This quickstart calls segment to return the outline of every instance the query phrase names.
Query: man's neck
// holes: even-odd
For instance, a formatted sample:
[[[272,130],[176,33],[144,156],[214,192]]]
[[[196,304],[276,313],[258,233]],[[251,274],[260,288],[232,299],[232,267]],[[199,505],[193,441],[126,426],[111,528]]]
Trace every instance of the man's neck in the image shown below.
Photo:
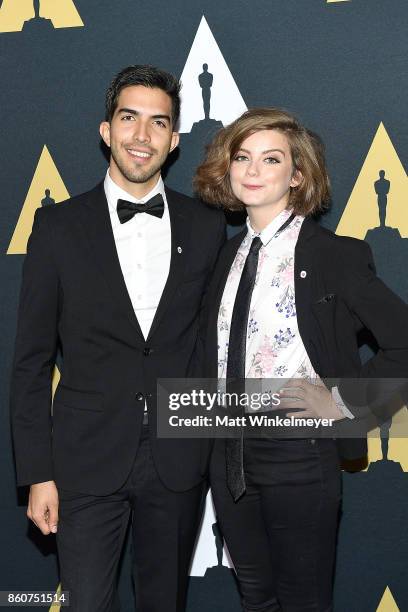
[[[160,171],[156,174],[147,181],[142,183],[136,183],[129,181],[121,174],[118,174],[112,170],[111,166],[109,169],[109,175],[112,181],[119,187],[131,196],[139,200],[142,199],[154,189],[158,183],[160,179]]]

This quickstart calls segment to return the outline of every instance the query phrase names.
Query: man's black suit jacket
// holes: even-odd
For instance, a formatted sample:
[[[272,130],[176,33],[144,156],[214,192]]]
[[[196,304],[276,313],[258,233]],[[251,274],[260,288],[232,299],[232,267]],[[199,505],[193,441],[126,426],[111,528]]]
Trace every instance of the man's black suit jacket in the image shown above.
[[[174,490],[185,490],[200,482],[207,460],[208,445],[192,440],[169,440],[156,438],[156,379],[186,377],[192,362],[197,338],[200,305],[218,254],[225,239],[225,219],[223,213],[166,188],[171,224],[171,261],[168,279],[147,339],[143,337],[127,291],[116,250],[103,183],[93,190],[57,205],[37,210],[24,266],[11,390],[11,412],[18,486],[54,480],[59,488],[103,496],[118,489],[124,482],[131,469],[137,449],[145,402],[148,406],[153,456],[158,473],[165,485]],[[61,379],[54,398],[52,418],[50,383],[58,345],[62,353]]]
[[[366,242],[352,238],[339,236],[321,226],[311,218],[306,218],[302,225],[295,250],[295,300],[299,332],[314,369],[330,388],[337,383],[341,397],[356,417],[356,421],[342,420],[336,426],[338,448],[341,458],[350,460],[362,457],[367,453],[367,438],[356,437],[356,424],[364,419],[363,429],[372,422],[368,417],[373,414],[367,403],[380,406],[393,392],[401,389],[408,376],[408,306],[377,277],[370,247]],[[226,243],[221,251],[203,307],[203,322],[200,333],[200,361],[204,363],[205,377],[217,379],[217,320],[219,308],[229,271],[246,232],[246,228]],[[363,365],[360,359],[357,335],[364,328],[370,329],[380,347],[375,356]],[[387,385],[372,385],[371,380],[391,379]],[[379,397],[372,398],[372,387]]]

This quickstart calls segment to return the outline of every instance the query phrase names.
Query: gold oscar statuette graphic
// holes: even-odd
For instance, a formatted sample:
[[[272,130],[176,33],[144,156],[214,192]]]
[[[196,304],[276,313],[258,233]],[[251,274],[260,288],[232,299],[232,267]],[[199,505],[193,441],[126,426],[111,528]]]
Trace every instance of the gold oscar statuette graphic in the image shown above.
[[[379,461],[394,462],[394,465],[399,464],[404,472],[408,472],[408,451],[407,436],[408,410],[405,405],[396,414],[395,413],[389,423],[385,422],[382,426],[375,429],[369,433],[368,440],[368,466],[365,471],[369,468],[370,464]],[[388,462],[387,465],[393,465]]]
[[[358,177],[337,228],[336,233],[357,238],[364,239],[368,230],[378,227],[381,223],[378,200],[382,192],[387,199],[385,225],[392,228],[397,228],[402,238],[408,237],[408,219],[407,208],[408,186],[408,177],[383,123],[380,123]],[[387,183],[390,187],[387,192]]]
[[[378,607],[377,606],[376,612],[400,612],[400,610],[396,603],[394,598],[388,586],[387,586],[382,597]]]
[[[0,33],[11,32],[16,32],[45,29],[62,28],[83,27],[84,24],[78,12],[73,0],[3,0],[0,10]]]
[[[398,243],[408,236],[408,216],[407,211],[408,187],[408,177],[384,125],[380,123],[336,230],[337,234],[363,239],[374,231],[386,237],[390,235]],[[408,409],[404,405],[389,421],[385,422],[370,433],[368,439],[368,457],[369,465],[374,462],[386,463],[389,467],[399,464],[404,472],[408,472],[408,446],[407,442],[408,420]]]
[[[7,255],[26,254],[28,239],[31,233],[34,216],[36,209],[42,206],[53,205],[64,200],[69,198],[69,194],[64,184],[56,166],[48,150],[47,146],[44,146],[22,209],[7,251]]]

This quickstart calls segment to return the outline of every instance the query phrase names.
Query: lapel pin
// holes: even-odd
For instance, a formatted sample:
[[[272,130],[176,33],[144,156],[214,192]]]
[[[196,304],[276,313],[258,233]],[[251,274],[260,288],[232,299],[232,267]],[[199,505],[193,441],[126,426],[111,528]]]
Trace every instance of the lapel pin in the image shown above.
[[[177,251],[180,255],[182,252],[182,247],[180,246],[177,247]]]
[[[307,276],[307,272],[303,270],[300,273],[300,277],[303,278],[305,278]]]

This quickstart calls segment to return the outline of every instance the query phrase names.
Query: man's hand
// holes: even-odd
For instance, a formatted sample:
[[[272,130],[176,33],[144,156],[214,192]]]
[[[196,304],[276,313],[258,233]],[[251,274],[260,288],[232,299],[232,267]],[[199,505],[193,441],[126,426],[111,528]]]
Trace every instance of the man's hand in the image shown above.
[[[318,378],[313,384],[304,379],[292,379],[285,383],[283,388],[279,392],[281,400],[278,409],[283,410],[299,410],[298,417],[324,418],[337,420],[345,418],[343,414],[336,404],[331,393],[325,386],[322,379]]]
[[[27,513],[27,515],[41,531],[45,535],[57,532],[58,518],[58,508],[59,504],[58,493],[54,480],[31,485]]]

